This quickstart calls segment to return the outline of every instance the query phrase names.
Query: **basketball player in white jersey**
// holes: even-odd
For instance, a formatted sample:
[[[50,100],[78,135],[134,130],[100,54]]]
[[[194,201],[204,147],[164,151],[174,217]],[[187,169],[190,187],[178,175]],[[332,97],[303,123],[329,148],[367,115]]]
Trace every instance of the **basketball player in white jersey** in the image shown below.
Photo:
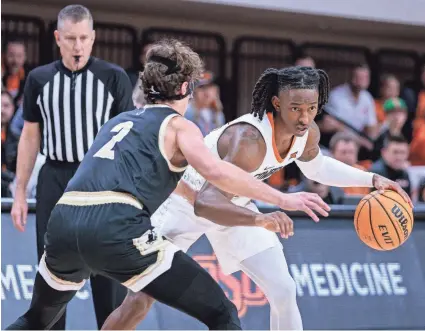
[[[265,179],[288,164],[295,161],[306,177],[327,185],[345,187],[374,187],[380,190],[389,189],[397,190],[411,205],[409,197],[398,184],[380,176],[351,167],[321,154],[319,147],[320,132],[314,121],[315,116],[327,102],[329,87],[328,75],[323,71],[305,67],[291,67],[279,70],[269,69],[260,77],[254,89],[251,114],[245,115],[210,133],[205,139],[206,145],[220,158],[236,165],[260,179]],[[276,213],[262,214],[248,198],[236,197],[220,190],[205,181],[194,169],[189,167],[174,192],[152,217],[152,222],[167,238],[185,251],[204,233],[209,239],[224,273],[229,274],[242,269],[262,290],[270,303],[270,329],[275,330],[302,330],[302,322],[296,299],[296,286],[289,272],[280,241],[275,233],[258,226],[269,223],[276,217]],[[108,319],[102,329],[134,329],[144,317],[153,301],[144,293],[129,293],[123,304]],[[292,223],[288,223],[284,238],[293,235]],[[318,222],[317,215],[312,218]]]

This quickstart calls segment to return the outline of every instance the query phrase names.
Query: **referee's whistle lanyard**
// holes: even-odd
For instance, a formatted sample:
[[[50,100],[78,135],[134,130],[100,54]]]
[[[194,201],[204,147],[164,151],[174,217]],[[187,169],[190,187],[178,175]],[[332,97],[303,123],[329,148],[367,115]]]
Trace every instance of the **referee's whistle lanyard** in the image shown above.
[[[76,68],[73,72],[72,70],[71,82],[72,90],[75,90],[75,88],[77,76],[78,75],[77,72],[79,70],[78,66],[79,64],[80,56],[74,56],[76,67]]]

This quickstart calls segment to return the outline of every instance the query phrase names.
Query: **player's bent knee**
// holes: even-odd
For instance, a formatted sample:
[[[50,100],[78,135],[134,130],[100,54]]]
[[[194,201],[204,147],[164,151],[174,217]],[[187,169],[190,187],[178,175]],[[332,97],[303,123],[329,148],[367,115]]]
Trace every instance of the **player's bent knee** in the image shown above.
[[[274,288],[272,301],[273,301],[275,305],[280,306],[285,306],[291,303],[292,302],[296,302],[296,286],[295,281],[291,278],[293,277],[285,277],[284,281]]]
[[[223,301],[223,305],[218,309],[217,308],[217,313],[212,315],[208,319],[205,323],[210,330],[242,330],[240,322],[238,315],[237,307],[227,298]]]
[[[135,292],[129,291],[122,305],[124,306],[126,310],[131,310],[132,315],[142,316],[146,315],[152,305],[154,301],[154,299],[148,295],[142,292]]]

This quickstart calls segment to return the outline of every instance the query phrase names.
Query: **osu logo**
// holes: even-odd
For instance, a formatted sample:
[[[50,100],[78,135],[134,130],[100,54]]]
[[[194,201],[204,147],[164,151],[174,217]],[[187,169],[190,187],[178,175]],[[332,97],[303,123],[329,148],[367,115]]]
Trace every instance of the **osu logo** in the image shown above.
[[[239,317],[243,317],[246,313],[249,306],[253,306],[257,307],[266,305],[268,302],[262,291],[242,271],[239,278],[232,275],[226,275],[221,272],[221,269],[217,262],[215,254],[211,255],[195,255],[191,257],[200,264],[214,279],[214,280],[220,284],[228,298],[234,303],[238,310]]]

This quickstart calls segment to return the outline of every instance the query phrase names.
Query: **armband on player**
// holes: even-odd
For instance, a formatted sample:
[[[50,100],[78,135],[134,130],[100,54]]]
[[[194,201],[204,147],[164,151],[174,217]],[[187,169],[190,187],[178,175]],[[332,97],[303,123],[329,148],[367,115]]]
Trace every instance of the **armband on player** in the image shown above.
[[[323,155],[319,149],[319,154],[312,160],[308,162],[303,162],[297,159],[296,163],[302,172],[307,178],[328,186],[345,187],[373,187],[373,178],[374,174],[369,172],[363,171],[343,163],[335,159]]]

